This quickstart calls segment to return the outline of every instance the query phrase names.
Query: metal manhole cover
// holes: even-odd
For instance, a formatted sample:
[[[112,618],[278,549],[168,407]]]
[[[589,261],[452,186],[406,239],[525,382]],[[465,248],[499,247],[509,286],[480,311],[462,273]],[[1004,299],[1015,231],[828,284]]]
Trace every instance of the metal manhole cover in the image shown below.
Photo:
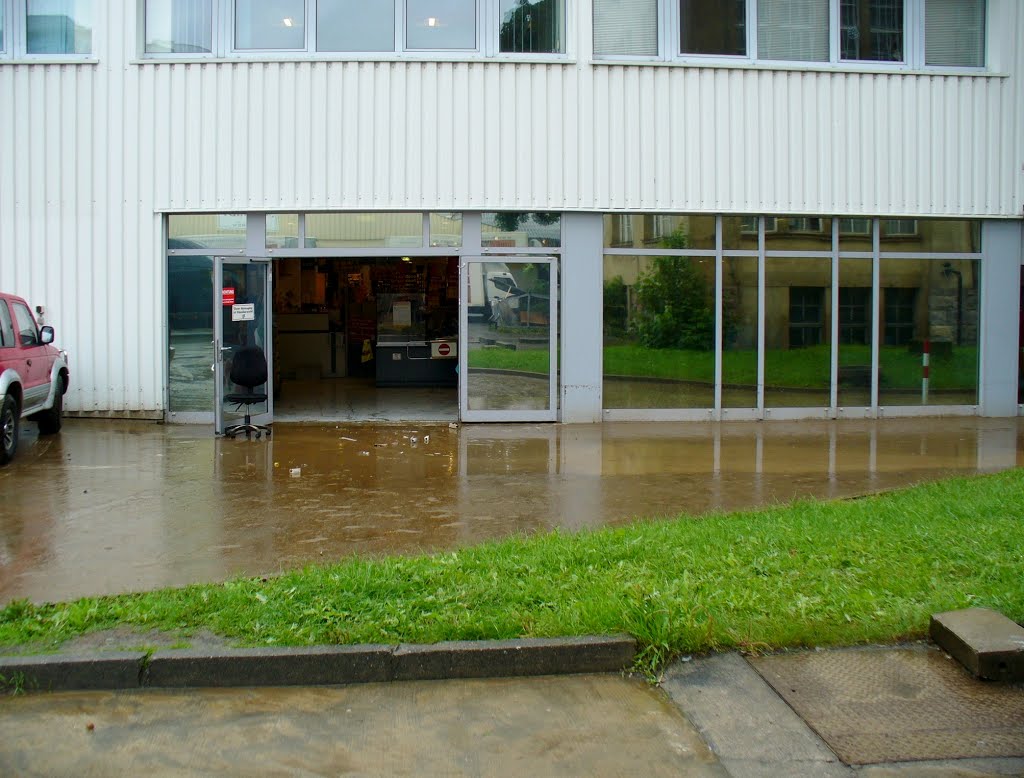
[[[986,682],[973,679],[961,666],[938,650],[923,648],[863,649],[766,656],[749,660],[761,675],[847,764],[869,764],[878,762],[1024,756],[1024,686]]]

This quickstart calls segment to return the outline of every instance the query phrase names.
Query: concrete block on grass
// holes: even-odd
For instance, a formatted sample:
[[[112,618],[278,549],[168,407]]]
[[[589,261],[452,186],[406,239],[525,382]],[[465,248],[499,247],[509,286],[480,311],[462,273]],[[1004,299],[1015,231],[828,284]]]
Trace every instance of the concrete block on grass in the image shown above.
[[[393,646],[377,645],[355,646],[321,646],[305,648],[255,648],[209,652],[194,650],[170,650],[155,652],[147,665],[142,685],[152,687],[222,687],[338,684],[387,681],[391,679]]]
[[[6,691],[19,690],[27,692],[42,691],[113,690],[139,688],[140,676],[146,656],[143,652],[113,652],[100,655],[83,656],[65,655],[39,655],[8,657],[0,657],[0,671]]]
[[[635,653],[635,640],[627,636],[602,636],[581,638],[525,639],[494,641],[456,641],[425,645],[401,645],[395,652],[395,680],[429,680],[434,679],[530,676],[554,674],[616,672],[627,669],[632,665]]]
[[[996,611],[984,608],[973,608],[932,615],[930,626],[930,636],[932,640],[960,662],[974,675],[984,679],[1002,681],[1024,681],[1024,628]]]

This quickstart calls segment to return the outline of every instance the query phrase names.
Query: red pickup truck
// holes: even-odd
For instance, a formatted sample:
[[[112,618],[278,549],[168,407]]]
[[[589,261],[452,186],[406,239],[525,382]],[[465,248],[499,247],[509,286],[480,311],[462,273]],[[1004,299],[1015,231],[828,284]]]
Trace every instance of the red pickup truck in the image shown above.
[[[18,445],[20,419],[28,418],[38,423],[40,434],[55,434],[60,430],[64,396],[69,386],[68,354],[52,345],[55,331],[49,326],[39,327],[28,303],[20,297],[0,292],[0,466],[7,464],[13,458]]]

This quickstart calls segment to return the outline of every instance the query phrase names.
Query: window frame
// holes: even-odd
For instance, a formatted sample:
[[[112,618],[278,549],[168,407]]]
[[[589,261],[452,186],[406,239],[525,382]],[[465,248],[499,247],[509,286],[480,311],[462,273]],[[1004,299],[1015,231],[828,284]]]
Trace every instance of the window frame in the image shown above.
[[[305,37],[303,49],[237,49],[235,37],[236,9],[235,0],[212,0],[212,53],[146,52],[146,17],[148,0],[138,0],[139,56],[141,60],[302,60],[351,61],[412,60],[470,60],[547,61],[568,62],[572,60],[575,25],[572,0],[562,0],[562,52],[500,52],[500,0],[475,0],[475,46],[471,48],[443,49],[409,48],[407,34],[408,0],[394,0],[394,49],[372,51],[321,51],[317,49],[317,0],[303,0],[305,12]]]
[[[30,63],[95,63],[98,37],[100,28],[97,22],[99,0],[91,0],[90,52],[86,53],[58,53],[54,52],[28,53],[28,0],[0,0],[0,13],[2,17],[0,28],[0,62],[11,61]]]
[[[904,0],[903,19],[903,57],[901,61],[843,59],[841,55],[841,0],[829,0],[829,58],[825,60],[787,60],[760,58],[758,51],[758,0],[746,0],[746,54],[738,55],[686,53],[682,51],[680,0],[656,0],[658,7],[658,55],[652,56],[604,54],[593,51],[594,62],[668,62],[676,64],[706,66],[760,66],[797,70],[929,72],[984,73],[989,71],[989,50],[992,20],[992,1],[985,0],[983,65],[977,66],[943,65],[926,65],[925,17],[927,0]]]

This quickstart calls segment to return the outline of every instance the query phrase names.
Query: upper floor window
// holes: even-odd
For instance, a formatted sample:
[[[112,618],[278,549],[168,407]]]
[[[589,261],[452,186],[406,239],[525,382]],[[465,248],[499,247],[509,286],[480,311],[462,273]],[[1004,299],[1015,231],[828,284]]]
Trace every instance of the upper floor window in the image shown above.
[[[709,56],[770,62],[893,64],[914,67],[984,67],[985,61],[986,0],[594,0],[594,50],[597,57],[641,56],[684,59]],[[664,35],[662,28],[676,31],[674,35]]]
[[[489,55],[514,54],[560,54],[565,52],[565,0],[377,0],[368,3],[363,0],[145,0],[145,54],[150,55],[182,54],[224,56],[257,52],[324,54],[401,54],[427,52],[448,52]]]
[[[6,57],[27,58],[85,58],[92,54],[93,15],[93,0],[0,0],[0,54]]]

